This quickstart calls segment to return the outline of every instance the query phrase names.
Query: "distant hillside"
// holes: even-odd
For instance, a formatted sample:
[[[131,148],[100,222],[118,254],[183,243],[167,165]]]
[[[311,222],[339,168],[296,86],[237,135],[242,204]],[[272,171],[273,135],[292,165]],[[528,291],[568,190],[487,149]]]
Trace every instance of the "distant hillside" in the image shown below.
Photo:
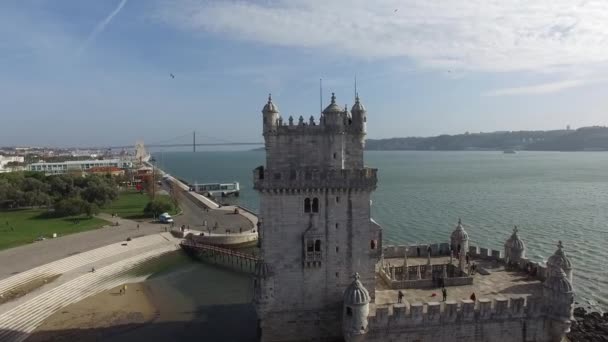
[[[470,133],[455,135],[443,135],[432,137],[416,137],[381,139],[368,139],[366,143],[366,150],[442,150],[446,151],[455,150],[503,150],[510,149],[548,151],[575,151],[598,150],[608,150],[608,127],[593,126],[580,128],[576,130],[524,131],[506,131],[486,133]]]

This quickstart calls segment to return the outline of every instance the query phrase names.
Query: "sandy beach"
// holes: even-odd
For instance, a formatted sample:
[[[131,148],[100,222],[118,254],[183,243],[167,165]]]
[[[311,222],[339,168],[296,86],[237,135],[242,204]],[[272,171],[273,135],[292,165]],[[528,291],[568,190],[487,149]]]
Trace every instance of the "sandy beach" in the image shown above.
[[[120,286],[68,306],[57,312],[43,322],[26,341],[31,342],[56,341],[147,341],[183,341],[188,340],[223,341],[256,341],[256,315],[251,300],[251,281],[248,275],[231,271],[220,267],[182,259],[183,263],[155,274],[144,282],[129,284],[125,295],[119,295]]]
[[[120,294],[120,286],[85,299],[77,303],[68,306],[57,312],[45,320],[26,341],[32,342],[53,341],[98,341],[103,338],[122,333],[129,330],[153,321],[157,315],[157,311],[150,300],[145,288],[145,283],[126,284],[128,289],[124,294]]]

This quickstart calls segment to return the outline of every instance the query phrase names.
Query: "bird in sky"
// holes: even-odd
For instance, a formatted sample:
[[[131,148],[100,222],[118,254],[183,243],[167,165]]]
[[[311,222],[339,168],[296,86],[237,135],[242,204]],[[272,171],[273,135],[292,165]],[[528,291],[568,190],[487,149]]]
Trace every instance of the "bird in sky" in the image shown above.
[[[394,12],[397,12],[398,10],[399,9],[395,9]]]
[[[176,77],[171,73],[170,72],[170,77],[174,79]]]

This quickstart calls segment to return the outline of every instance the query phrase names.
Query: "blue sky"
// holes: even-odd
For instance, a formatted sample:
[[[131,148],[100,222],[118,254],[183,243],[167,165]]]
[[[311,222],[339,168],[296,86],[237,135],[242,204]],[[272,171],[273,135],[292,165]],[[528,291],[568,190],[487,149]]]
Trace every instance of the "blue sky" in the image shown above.
[[[334,91],[339,103],[353,105],[353,78],[357,76],[359,93],[368,110],[368,138],[378,138],[502,130],[553,129],[608,124],[608,4],[604,1],[541,0],[535,2],[514,0],[423,1],[411,0],[310,0],[220,1],[107,0],[99,1],[67,0],[4,0],[0,4],[0,145],[129,145],[140,138],[149,143],[171,140],[197,129],[200,141],[261,141],[261,109],[270,91],[283,116],[319,114],[319,78],[323,78],[325,106]]]

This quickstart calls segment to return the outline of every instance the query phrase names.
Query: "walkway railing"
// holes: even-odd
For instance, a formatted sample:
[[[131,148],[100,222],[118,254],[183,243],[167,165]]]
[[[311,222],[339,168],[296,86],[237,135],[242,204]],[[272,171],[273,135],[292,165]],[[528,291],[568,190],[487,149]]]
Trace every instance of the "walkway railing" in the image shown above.
[[[236,267],[238,266],[241,271],[253,273],[255,270],[255,266],[260,258],[254,254],[242,252],[231,249],[205,244],[191,240],[183,240],[180,245],[184,250],[195,253],[203,260]]]

